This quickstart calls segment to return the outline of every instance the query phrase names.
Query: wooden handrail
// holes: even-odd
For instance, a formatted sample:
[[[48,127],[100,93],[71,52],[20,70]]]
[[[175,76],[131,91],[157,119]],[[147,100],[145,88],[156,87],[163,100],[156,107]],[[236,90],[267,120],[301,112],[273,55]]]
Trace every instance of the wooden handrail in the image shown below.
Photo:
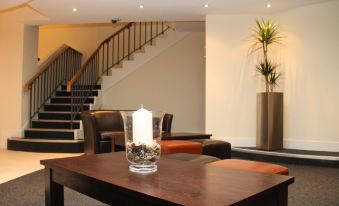
[[[60,57],[66,50],[70,48],[75,51],[76,51],[81,54],[80,52],[71,47],[67,45],[64,44],[61,46],[48,58],[39,66],[41,67],[39,70],[24,86],[24,92],[28,92],[30,87],[37,78],[48,69],[50,64]]]
[[[78,69],[75,74],[67,84],[67,91],[70,92],[71,90],[72,85],[74,84],[81,74],[86,68],[86,67],[91,60],[96,54],[100,49],[103,44],[108,41],[116,35],[127,28],[128,28],[133,25],[134,22],[130,22],[110,36],[103,41],[101,43],[98,47],[92,54],[85,63],[85,64]]]

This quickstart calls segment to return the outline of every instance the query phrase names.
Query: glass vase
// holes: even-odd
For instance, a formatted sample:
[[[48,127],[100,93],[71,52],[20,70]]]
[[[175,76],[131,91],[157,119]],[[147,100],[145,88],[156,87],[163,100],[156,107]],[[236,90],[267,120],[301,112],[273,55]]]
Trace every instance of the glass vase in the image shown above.
[[[144,173],[148,173],[157,171],[157,167],[156,162],[160,159],[161,151],[162,124],[164,113],[160,112],[149,111],[143,108],[138,109],[140,110],[129,112],[121,112],[123,118],[124,124],[125,139],[126,155],[127,159],[130,163],[129,170],[133,172]]]

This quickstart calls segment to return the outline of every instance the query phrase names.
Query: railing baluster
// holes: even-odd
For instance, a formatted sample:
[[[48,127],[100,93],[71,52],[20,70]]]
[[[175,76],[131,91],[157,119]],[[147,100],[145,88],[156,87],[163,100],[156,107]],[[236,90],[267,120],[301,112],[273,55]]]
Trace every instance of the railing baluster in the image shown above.
[[[142,36],[142,32],[141,27],[142,29],[142,24],[140,21],[139,28],[139,49],[141,49],[141,42]]]
[[[128,60],[130,60],[130,26],[128,29]]]
[[[144,44],[148,43],[147,42],[147,22],[145,22],[145,43]]]
[[[153,38],[153,23],[151,20],[151,24],[149,25],[151,25],[150,32],[150,44],[153,45],[153,41],[152,43],[153,39],[152,36]]]
[[[122,57],[122,61],[124,59],[125,55],[125,31],[124,29],[122,33],[123,37],[123,43],[122,48],[123,46]]]
[[[29,123],[31,128],[32,126],[32,118],[33,120],[32,112],[33,114],[32,109],[32,84],[29,88],[29,94],[30,92],[29,97],[29,103],[30,101],[29,108],[29,114],[30,122]]]
[[[134,47],[134,50],[133,51],[137,50],[136,49],[136,25],[137,24],[133,23],[134,30],[133,35],[134,33],[134,45],[133,43]]]
[[[108,67],[109,59],[108,61],[109,53],[109,46],[108,48],[109,40],[106,44],[106,52],[107,50],[106,54],[107,52],[106,57],[106,62],[107,62],[106,66],[107,66],[106,70],[106,74],[108,77],[108,72],[109,68],[108,70],[109,66]]]
[[[114,65],[114,54],[115,56],[114,47],[114,42],[115,44],[114,40],[114,36],[113,35],[112,42],[112,66],[111,67],[115,66]]]

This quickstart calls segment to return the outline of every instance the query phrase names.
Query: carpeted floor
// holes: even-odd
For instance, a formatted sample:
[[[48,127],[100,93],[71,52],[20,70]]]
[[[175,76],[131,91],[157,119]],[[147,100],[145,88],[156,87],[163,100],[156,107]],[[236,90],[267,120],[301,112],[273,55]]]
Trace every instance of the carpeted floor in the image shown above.
[[[282,164],[290,168],[290,175],[295,176],[295,183],[289,187],[289,206],[339,206],[339,168],[333,168],[317,167],[293,165]],[[16,179],[0,185],[0,206],[35,206],[44,205],[44,182],[43,171],[41,170]],[[74,206],[83,205],[81,206],[106,205],[72,190],[65,188],[65,205]]]

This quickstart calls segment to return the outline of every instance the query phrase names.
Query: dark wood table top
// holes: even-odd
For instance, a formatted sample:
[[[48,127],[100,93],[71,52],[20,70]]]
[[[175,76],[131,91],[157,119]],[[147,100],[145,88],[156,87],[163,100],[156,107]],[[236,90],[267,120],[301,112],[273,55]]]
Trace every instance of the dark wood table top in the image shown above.
[[[183,205],[199,205],[203,206],[211,205],[215,206],[220,205],[242,205],[262,195],[280,187],[285,187],[294,182],[294,178],[289,176],[265,174],[216,167],[177,160],[167,159],[164,155],[158,163],[158,171],[150,174],[141,174],[130,172],[128,168],[129,164],[126,159],[124,152],[108,153],[96,155],[85,155],[76,157],[46,160],[40,162],[47,167],[61,171],[69,171],[111,184],[115,186],[133,191],[139,193],[147,198],[156,198]]]

